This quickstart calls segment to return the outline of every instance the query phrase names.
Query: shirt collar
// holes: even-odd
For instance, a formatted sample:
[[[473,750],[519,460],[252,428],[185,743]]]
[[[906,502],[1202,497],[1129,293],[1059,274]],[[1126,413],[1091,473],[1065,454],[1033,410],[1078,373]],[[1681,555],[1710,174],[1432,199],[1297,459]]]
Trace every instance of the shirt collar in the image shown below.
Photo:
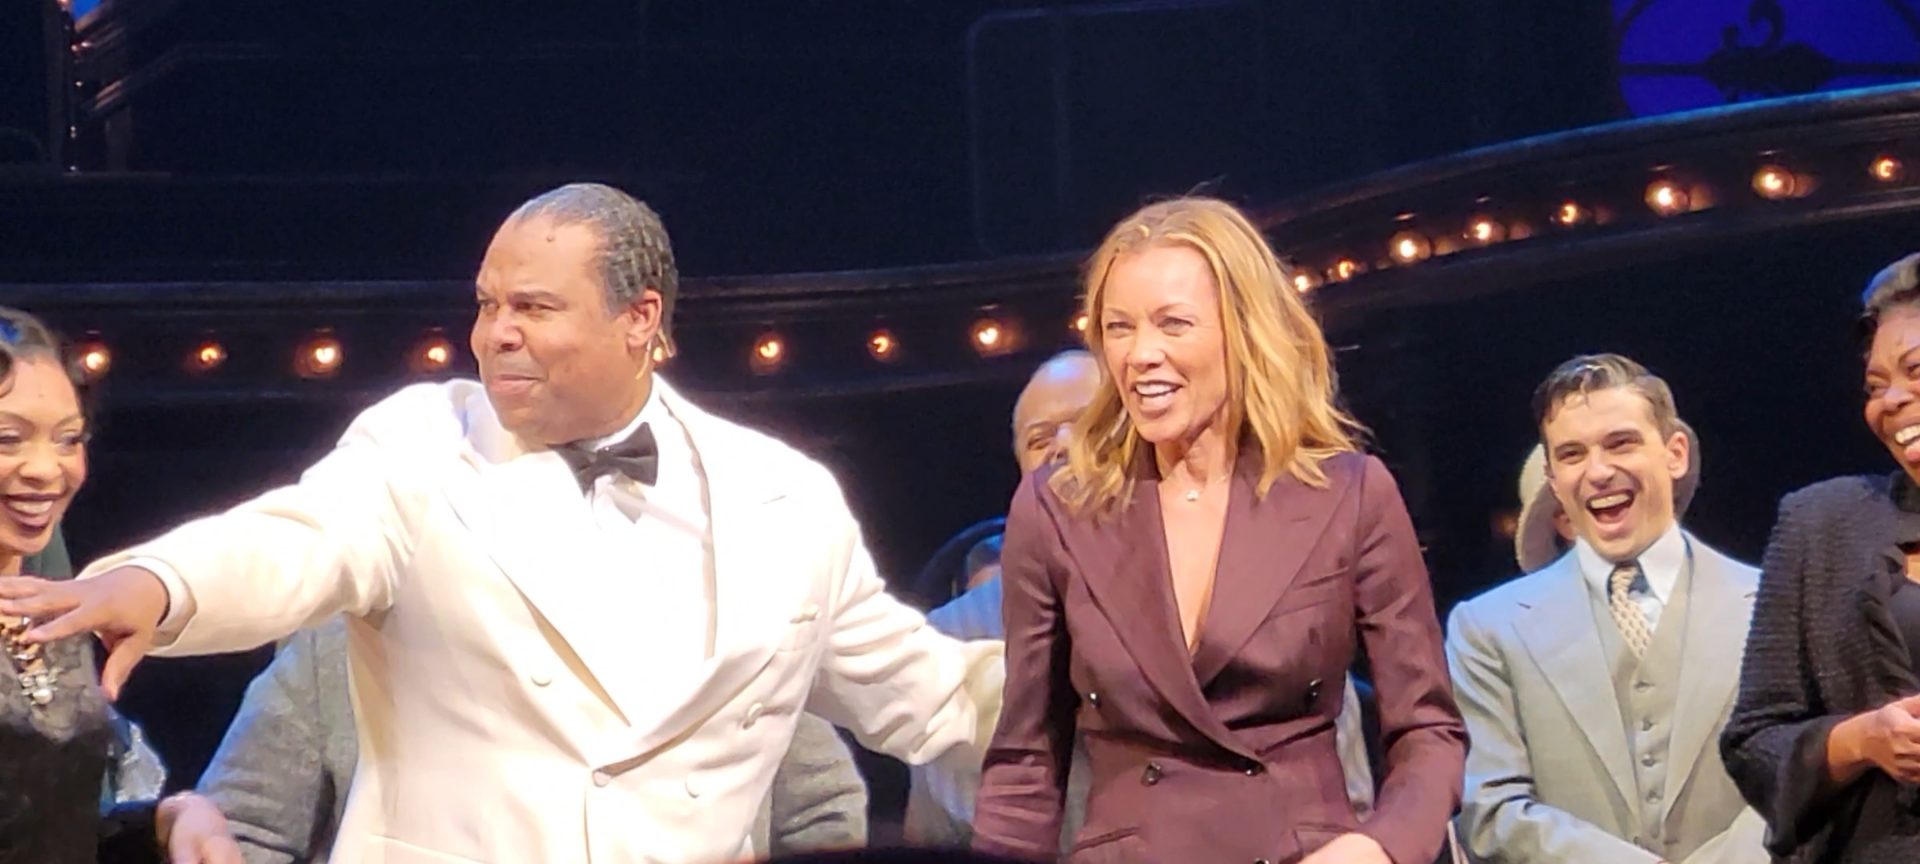
[[[687,467],[700,472],[700,462],[685,428],[666,399],[662,397],[662,383],[656,376],[646,401],[639,412],[620,430],[608,436],[592,441],[591,449],[601,449],[623,442],[643,424],[650,425],[656,445],[659,469],[658,482],[665,482],[669,476],[681,477]]]
[[[1654,597],[1663,605],[1668,603],[1688,558],[1687,544],[1679,525],[1675,522],[1638,557],[1637,561]],[[1600,591],[1600,596],[1606,596],[1611,575],[1616,565],[1605,559],[1584,539],[1578,539],[1574,546],[1575,556],[1582,574],[1588,583]]]
[[[641,425],[651,423],[654,427],[656,439],[659,437],[662,423],[668,416],[660,399],[657,387],[653,387],[641,409],[624,427],[612,434],[592,441],[589,449],[598,450],[612,446],[624,441],[636,431]]]

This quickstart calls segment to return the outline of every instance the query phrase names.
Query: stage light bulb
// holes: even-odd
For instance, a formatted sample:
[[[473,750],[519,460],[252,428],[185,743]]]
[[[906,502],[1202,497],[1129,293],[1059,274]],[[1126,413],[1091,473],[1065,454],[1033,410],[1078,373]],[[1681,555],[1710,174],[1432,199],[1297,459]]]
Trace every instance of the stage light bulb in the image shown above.
[[[1673,181],[1664,179],[1656,181],[1649,185],[1646,191],[1645,200],[1649,208],[1655,213],[1663,217],[1675,215],[1688,211],[1689,197],[1685,189]]]
[[[344,351],[338,340],[331,336],[322,334],[312,337],[302,345],[296,357],[296,374],[304,378],[322,378],[331,376],[338,371],[344,361]]]
[[[1794,174],[1786,168],[1776,165],[1766,165],[1757,170],[1752,181],[1752,186],[1755,192],[1762,197],[1771,200],[1777,200],[1793,197],[1797,184]]]
[[[1076,315],[1072,321],[1071,328],[1076,332],[1082,334],[1086,334],[1089,324],[1089,320],[1087,314],[1083,312]]]
[[[1403,264],[1416,262],[1425,259],[1431,255],[1432,247],[1430,240],[1424,235],[1416,231],[1408,230],[1396,234],[1390,241],[1390,250],[1395,260]]]
[[[442,371],[449,367],[454,358],[454,348],[450,341],[440,335],[429,335],[414,347],[409,365],[416,373],[430,374]]]
[[[1588,217],[1588,213],[1577,201],[1568,200],[1560,203],[1553,216],[1553,221],[1564,227],[1570,227],[1583,223]]]
[[[105,343],[96,339],[80,344],[78,353],[80,368],[88,381],[97,381],[104,377],[110,370],[112,363],[112,353]]]
[[[1347,281],[1360,273],[1361,267],[1358,262],[1350,258],[1341,258],[1332,266],[1330,275],[1336,281]]]
[[[1292,276],[1291,283],[1296,291],[1303,294],[1310,292],[1319,286],[1319,282],[1310,271],[1302,270],[1297,272]]]
[[[783,337],[776,332],[770,331],[762,334],[753,345],[749,358],[750,364],[755,373],[766,374],[778,370],[786,360],[786,347]]]
[[[223,364],[228,356],[226,350],[218,341],[208,340],[201,343],[189,353],[187,360],[189,369],[196,372],[207,372],[217,368]]]
[[[1504,240],[1506,232],[1503,225],[1497,220],[1488,216],[1478,216],[1470,220],[1466,232],[1466,238],[1472,242],[1481,245],[1488,245]]]
[[[874,332],[868,337],[867,348],[870,355],[876,360],[885,361],[891,360],[895,356],[899,346],[896,338],[889,330],[881,329]]]
[[[1888,183],[1896,182],[1904,178],[1904,165],[1899,159],[1890,155],[1882,155],[1875,158],[1869,166],[1869,171],[1872,177],[1879,182]]]

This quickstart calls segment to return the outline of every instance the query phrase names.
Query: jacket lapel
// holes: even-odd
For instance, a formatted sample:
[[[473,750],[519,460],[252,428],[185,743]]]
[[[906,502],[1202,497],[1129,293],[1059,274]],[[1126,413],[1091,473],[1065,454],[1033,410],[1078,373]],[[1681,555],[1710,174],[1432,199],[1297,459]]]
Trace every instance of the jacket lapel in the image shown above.
[[[1256,495],[1258,476],[1252,469],[1236,471],[1216,569],[1213,593],[1193,662],[1197,681],[1203,690],[1229,663],[1262,624],[1294,582],[1319,539],[1331,521],[1345,489],[1331,483],[1324,490],[1306,486],[1289,475],[1277,480],[1263,499]]]
[[[1685,645],[1674,712],[1662,818],[1664,823],[1728,708],[1736,690],[1757,584],[1755,579],[1737,569],[1735,563],[1686,534],[1692,571],[1687,603]]]
[[[1862,559],[1861,571],[1864,575],[1856,585],[1855,598],[1869,642],[1874,647],[1873,656],[1867,659],[1872,679],[1884,701],[1920,692],[1920,678],[1912,667],[1909,650],[1890,611],[1891,595],[1898,580],[1907,578],[1905,553],[1897,543],[1920,541],[1920,516],[1907,512],[1894,505],[1894,497],[1904,493],[1903,484],[1897,479],[1894,488],[1877,487],[1876,499],[1860,509],[1860,516],[1853,526],[1855,537],[1866,538],[1871,548],[1856,548]]]
[[[1206,702],[1193,673],[1193,659],[1185,646],[1172,587],[1158,495],[1158,481],[1149,474],[1136,477],[1131,501],[1115,518],[1099,523],[1104,540],[1098,545],[1114,556],[1109,567],[1086,567],[1081,574],[1092,598],[1150,685],[1196,730],[1231,751],[1251,757]]]
[[[714,654],[766,651],[770,654],[782,628],[790,626],[795,613],[824,615],[828,610],[787,608],[768,593],[767,572],[792,568],[794,562],[776,559],[789,545],[768,539],[789,527],[769,522],[786,496],[785,487],[770,467],[748,460],[750,454],[728,444],[741,434],[735,427],[688,402],[656,377],[656,386],[668,409],[686,430],[706,481],[715,585]],[[803,586],[793,585],[794,593],[801,593]],[[778,591],[777,597],[792,596]]]
[[[474,473],[459,477],[448,487],[448,500],[476,544],[484,550],[536,612],[551,625],[603,693],[631,723],[645,704],[646,682],[634,657],[634,646],[627,640],[629,619],[597,600],[596,581],[607,577],[603,558],[594,554],[600,543],[589,505],[562,459],[550,451],[526,449],[503,430],[481,392],[468,402],[469,448],[465,455]]]
[[[1563,704],[1610,777],[1621,800],[1631,805],[1635,800],[1631,763],[1622,719],[1601,642],[1593,624],[1592,604],[1573,555],[1564,556],[1554,564],[1540,594],[1525,601],[1514,625],[1523,645]]]
[[[772,522],[786,488],[771,467],[751,460],[751,452],[734,444],[742,434],[736,427],[697,408],[656,376],[654,385],[666,408],[685,430],[706,483],[714,585],[713,650],[706,662],[673,680],[652,696],[665,713],[645,724],[636,725],[637,738],[624,744],[630,759],[620,765],[634,764],[714,715],[772,664],[781,635],[796,625],[831,614],[803,597],[811,596],[810,585],[796,569],[796,562],[777,557],[792,547],[777,536],[786,527]],[[770,574],[796,576],[791,580],[769,578]]]

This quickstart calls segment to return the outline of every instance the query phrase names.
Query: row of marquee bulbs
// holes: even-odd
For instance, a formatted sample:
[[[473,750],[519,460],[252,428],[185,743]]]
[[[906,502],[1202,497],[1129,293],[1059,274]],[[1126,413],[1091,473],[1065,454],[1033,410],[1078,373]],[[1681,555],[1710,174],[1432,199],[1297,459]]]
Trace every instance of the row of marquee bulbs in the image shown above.
[[[1403,265],[1416,263],[1439,253],[1444,254],[1466,248],[1486,246],[1527,235],[1522,230],[1513,230],[1493,215],[1481,214],[1470,217],[1458,238],[1446,237],[1442,243],[1415,229],[1401,230],[1388,239],[1387,252],[1392,261]],[[1648,208],[1658,216],[1669,217],[1712,207],[1712,191],[1703,185],[1691,185],[1661,170],[1647,187],[1643,198]],[[1806,197],[1817,185],[1817,179],[1775,162],[1759,166],[1751,177],[1751,190],[1762,199],[1775,201]],[[1293,287],[1302,292],[1311,291],[1326,282],[1345,282],[1365,271],[1367,265],[1357,257],[1339,257],[1323,274],[1304,268],[1295,270]],[[1560,228],[1573,228],[1593,221],[1596,212],[1577,200],[1570,199],[1559,202],[1547,219]],[[1867,175],[1878,184],[1894,184],[1906,178],[1905,164],[1894,155],[1880,154],[1868,162]]]
[[[336,336],[323,332],[311,335],[296,348],[293,357],[293,373],[304,379],[323,379],[335,376],[343,367],[346,351]],[[983,317],[974,322],[969,332],[970,343],[978,355],[988,357],[1009,353],[1019,347],[1018,329],[1012,322],[993,317]],[[406,355],[408,369],[420,374],[434,374],[448,369],[457,357],[455,345],[445,337],[434,332],[415,344]],[[784,365],[789,353],[788,342],[778,331],[770,329],[758,336],[749,353],[750,364],[756,372],[772,372]],[[115,359],[111,347],[95,334],[78,344],[74,354],[83,373],[90,381],[102,380],[111,370]],[[230,359],[227,347],[217,339],[207,338],[193,346],[182,360],[183,367],[189,374],[204,375],[221,368]],[[866,339],[867,352],[876,361],[890,362],[899,356],[902,342],[890,329],[875,329]],[[1075,317],[1071,329],[1083,333],[1087,323],[1084,314]],[[653,348],[654,361],[664,363],[668,358],[662,346]]]
[[[329,378],[339,372],[345,360],[345,351],[339,340],[328,332],[314,333],[298,346],[293,357],[294,373],[300,377],[311,379]],[[407,366],[415,372],[430,374],[447,369],[456,357],[454,345],[442,335],[430,334],[410,349],[407,355]],[[88,380],[97,381],[106,377],[113,367],[114,355],[109,345],[96,335],[91,335],[74,348],[79,367]],[[214,372],[224,366],[230,358],[227,347],[217,339],[207,338],[190,349],[182,360],[182,366],[189,374],[202,375]]]

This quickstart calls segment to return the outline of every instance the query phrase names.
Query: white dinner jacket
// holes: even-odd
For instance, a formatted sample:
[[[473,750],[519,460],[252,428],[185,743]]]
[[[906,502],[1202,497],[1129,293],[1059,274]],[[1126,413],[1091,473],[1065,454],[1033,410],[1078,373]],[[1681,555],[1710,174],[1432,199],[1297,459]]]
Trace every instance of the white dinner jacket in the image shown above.
[[[754,819],[803,707],[853,731],[869,746],[915,763],[939,758],[977,765],[997,711],[1001,674],[998,643],[950,641],[885,593],[838,486],[827,470],[769,437],[702,412],[655,377],[656,395],[685,426],[708,480],[715,580],[714,654],[707,662],[670,669],[650,661],[643,611],[599,601],[601,580],[654,576],[605,554],[581,489],[556,453],[522,447],[499,424],[482,387],[472,380],[411,386],[360,414],[334,450],[294,483],[95,563],[88,575],[136,557],[172,568],[193,609],[176,639],[155,653],[182,655],[250,649],[341,612],[349,614],[351,679],[361,756],[333,864],[449,864],[453,862],[716,862],[761,853],[751,836]]]

